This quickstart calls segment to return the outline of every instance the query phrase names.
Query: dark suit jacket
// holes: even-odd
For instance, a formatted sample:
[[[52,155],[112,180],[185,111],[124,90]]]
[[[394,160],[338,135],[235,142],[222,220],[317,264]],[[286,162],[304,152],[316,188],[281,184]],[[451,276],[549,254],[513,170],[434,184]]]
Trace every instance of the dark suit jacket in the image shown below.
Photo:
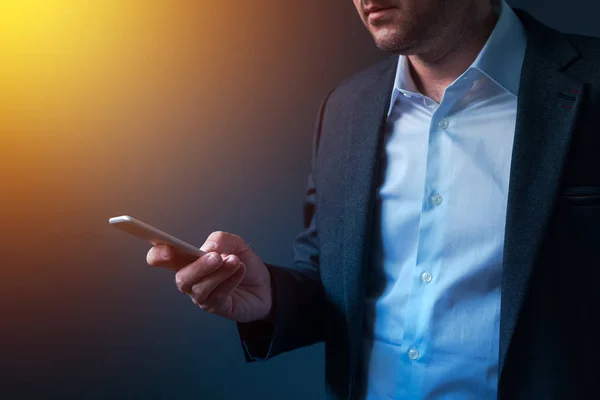
[[[515,10],[528,32],[527,49],[522,70],[509,189],[503,267],[499,361],[499,398],[509,400],[600,399],[600,40],[579,35],[563,34],[543,25],[521,10]],[[363,332],[364,304],[375,196],[381,175],[382,130],[393,86],[397,57],[393,57],[352,77],[333,90],[322,105],[316,128],[313,160],[305,204],[306,228],[295,243],[295,264],[293,269],[270,266],[274,293],[273,320],[238,325],[247,360],[265,359],[290,350],[324,341],[326,357],[326,383],[328,399],[360,399],[358,380],[359,350]]]

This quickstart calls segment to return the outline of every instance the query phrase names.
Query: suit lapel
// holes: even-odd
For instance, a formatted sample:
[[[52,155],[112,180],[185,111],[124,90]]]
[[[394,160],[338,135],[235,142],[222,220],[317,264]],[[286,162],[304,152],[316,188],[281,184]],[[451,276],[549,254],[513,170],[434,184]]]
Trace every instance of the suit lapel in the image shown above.
[[[528,43],[522,71],[518,102],[516,125],[511,166],[504,247],[501,310],[499,367],[501,371],[515,330],[526,293],[530,276],[552,213],[555,200],[558,196],[562,172],[584,89],[582,84],[573,80],[560,71],[577,57],[577,53],[561,34],[540,24],[523,11],[515,10],[528,32]]]
[[[364,309],[365,276],[368,252],[370,245],[370,233],[374,201],[377,185],[382,136],[386,114],[392,93],[397,61],[396,56],[367,82],[358,89],[350,119],[344,169],[345,173],[344,186],[344,207],[340,223],[343,227],[341,240],[342,246],[343,274],[344,292],[348,325],[352,359],[350,372],[355,370],[361,334],[362,316]]]

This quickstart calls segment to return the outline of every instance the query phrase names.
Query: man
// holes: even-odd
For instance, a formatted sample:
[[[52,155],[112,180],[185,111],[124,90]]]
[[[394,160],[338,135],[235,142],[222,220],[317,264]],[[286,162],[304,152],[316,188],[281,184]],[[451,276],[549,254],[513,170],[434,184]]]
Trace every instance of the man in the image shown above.
[[[176,274],[177,286],[203,309],[237,321],[247,360],[263,359],[321,341],[325,341],[327,394],[331,399],[600,399],[600,179],[600,125],[595,118],[600,106],[600,39],[563,34],[542,25],[525,12],[485,0],[354,0],[355,6],[379,48],[393,55],[389,59],[360,73],[334,88],[322,105],[315,133],[313,160],[305,204],[306,228],[296,239],[294,269],[265,265],[240,237],[218,231],[210,235],[202,249],[211,253],[186,266],[169,248],[155,247],[148,254],[148,264],[181,269]]]

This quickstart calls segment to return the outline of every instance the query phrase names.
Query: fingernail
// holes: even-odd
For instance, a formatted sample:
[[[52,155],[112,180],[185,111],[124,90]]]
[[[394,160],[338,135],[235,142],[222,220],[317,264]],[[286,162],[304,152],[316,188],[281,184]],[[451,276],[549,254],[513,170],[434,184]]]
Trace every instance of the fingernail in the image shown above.
[[[207,261],[208,266],[213,267],[219,264],[221,260],[214,254],[210,254]]]
[[[161,257],[166,260],[170,258],[170,252],[168,248],[163,248],[162,252],[161,253]]]
[[[205,244],[201,247],[201,251],[202,250],[206,252],[211,250],[215,248],[216,248],[216,243],[211,241],[208,241],[204,243]]]

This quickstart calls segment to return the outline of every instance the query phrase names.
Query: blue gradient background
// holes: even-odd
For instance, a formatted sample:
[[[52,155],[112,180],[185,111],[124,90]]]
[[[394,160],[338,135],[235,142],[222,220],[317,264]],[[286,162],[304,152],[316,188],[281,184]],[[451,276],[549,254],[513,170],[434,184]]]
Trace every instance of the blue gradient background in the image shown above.
[[[76,68],[68,54],[57,52],[50,79],[33,80],[39,65],[30,60],[29,69],[0,78],[0,88],[12,87],[0,101],[1,256],[0,301],[0,399],[38,398],[255,399],[322,399],[324,387],[323,347],[319,345],[286,354],[265,363],[245,364],[233,323],[199,311],[174,285],[173,272],[148,268],[144,262],[148,245],[109,228],[108,217],[128,213],[199,246],[211,231],[224,230],[243,236],[266,262],[290,265],[293,239],[301,227],[301,208],[310,159],[311,136],[319,101],[338,81],[381,58],[356,15],[351,1],[308,0],[291,2],[264,0],[229,2],[182,1],[116,2],[96,0],[107,15],[125,17],[105,25],[89,10],[97,38],[113,40],[106,48],[96,49],[93,41],[82,41],[76,49],[86,49],[87,61]],[[570,32],[599,36],[600,3],[589,0],[550,1],[511,1],[551,26]],[[64,0],[58,12],[70,12],[74,4]],[[15,55],[0,52],[0,64]],[[80,26],[66,33],[77,37]]]

